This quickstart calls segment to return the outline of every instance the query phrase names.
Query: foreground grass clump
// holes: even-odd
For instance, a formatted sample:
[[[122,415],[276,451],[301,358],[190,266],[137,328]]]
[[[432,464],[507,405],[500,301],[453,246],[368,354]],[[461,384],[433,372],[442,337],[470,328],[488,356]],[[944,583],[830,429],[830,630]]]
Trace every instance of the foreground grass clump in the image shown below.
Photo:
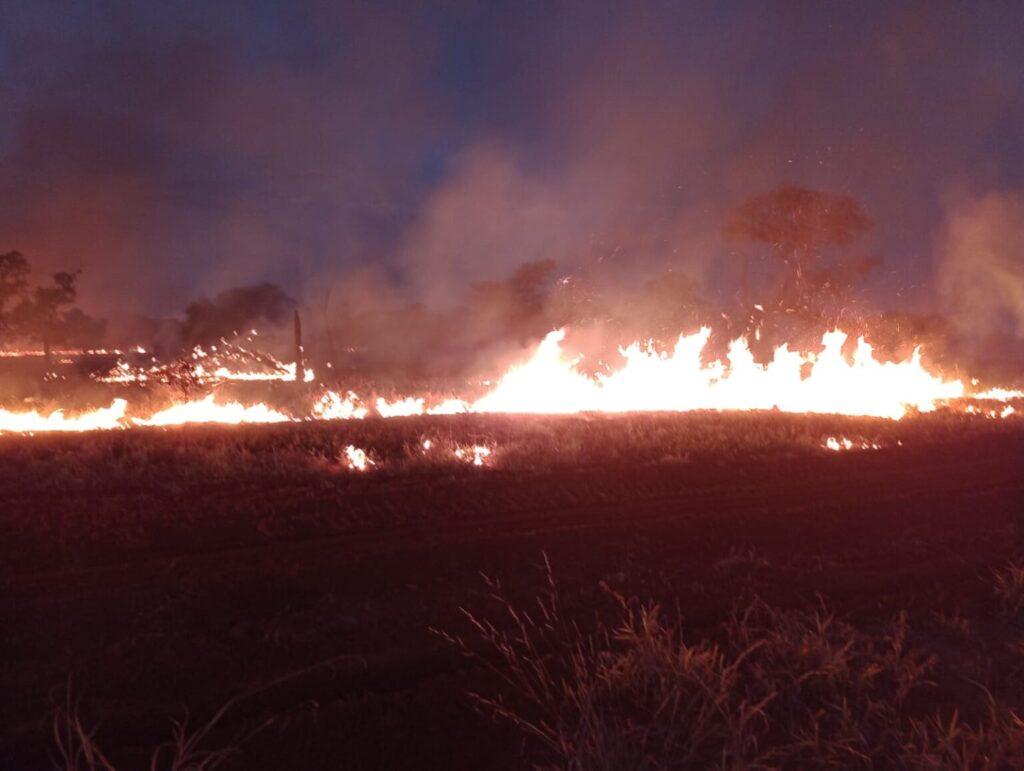
[[[993,571],[993,578],[994,590],[1000,601],[1002,610],[1005,616],[1011,619],[1019,619],[1024,611],[1024,561],[1013,561]]]
[[[909,645],[906,613],[900,613],[887,627],[868,634],[833,614],[823,602],[811,609],[779,610],[756,598],[738,605],[720,628],[705,638],[687,642],[679,621],[667,621],[658,605],[640,605],[606,589],[616,602],[617,621],[605,622],[587,634],[563,615],[553,581],[533,609],[516,608],[496,592],[504,619],[497,623],[466,614],[478,637],[472,644],[444,634],[470,655],[481,657],[506,687],[500,695],[472,694],[475,701],[487,711],[514,724],[532,740],[551,767],[570,769],[691,769],[834,768],[995,769],[1024,767],[1024,722],[1012,709],[998,703],[982,689],[988,708],[972,722],[963,721],[956,710],[940,715],[929,696],[937,658]]]
[[[147,767],[152,771],[213,771],[224,766],[237,752],[242,743],[260,730],[260,726],[224,746],[208,749],[204,747],[210,733],[238,700],[238,697],[226,703],[204,724],[194,727],[190,726],[187,712],[182,720],[172,721],[170,739],[150,749]],[[87,727],[80,714],[79,702],[72,692],[70,680],[63,701],[54,705],[52,718],[53,746],[50,756],[54,768],[60,771],[118,771],[119,766],[111,761],[95,739],[96,727]]]

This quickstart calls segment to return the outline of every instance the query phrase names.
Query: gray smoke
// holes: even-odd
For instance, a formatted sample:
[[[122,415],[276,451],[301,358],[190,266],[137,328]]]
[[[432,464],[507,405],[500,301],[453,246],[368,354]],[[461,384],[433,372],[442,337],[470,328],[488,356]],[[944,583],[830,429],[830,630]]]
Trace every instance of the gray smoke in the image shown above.
[[[940,284],[944,301],[961,335],[973,338],[991,337],[1010,334],[1024,339],[1024,194],[1016,192],[995,192],[956,205],[950,210],[941,243]]]

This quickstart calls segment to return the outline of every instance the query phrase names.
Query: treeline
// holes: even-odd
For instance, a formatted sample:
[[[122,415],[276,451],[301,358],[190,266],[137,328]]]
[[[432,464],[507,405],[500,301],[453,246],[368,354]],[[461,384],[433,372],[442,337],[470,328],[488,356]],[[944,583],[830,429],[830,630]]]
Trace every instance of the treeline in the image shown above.
[[[19,345],[38,345],[47,355],[55,346],[90,347],[102,344],[105,330],[105,322],[88,315],[76,306],[78,272],[58,272],[51,275],[49,281],[33,285],[30,281],[31,270],[27,258],[17,250],[0,254],[0,345],[7,347]]]
[[[746,335],[759,358],[766,359],[777,344],[813,348],[825,329],[839,327],[856,334],[866,334],[884,355],[905,356],[913,343],[925,343],[933,359],[970,356],[948,323],[940,316],[869,312],[861,285],[881,261],[859,246],[872,224],[858,202],[846,195],[789,186],[741,202],[722,225],[723,247],[716,266],[726,290],[710,291],[681,269],[669,265],[655,278],[625,287],[581,273],[565,275],[554,260],[531,261],[514,268],[505,279],[470,284],[461,299],[445,310],[399,299],[391,288],[340,281],[331,301],[302,307],[308,354],[340,370],[375,375],[400,373],[408,377],[452,376],[493,368],[495,357],[532,344],[551,329],[568,326],[600,353],[613,353],[618,344],[642,337],[671,343],[678,334],[707,324],[713,331],[710,355],[722,355],[729,340]],[[290,321],[297,302],[276,284],[261,283],[234,288],[190,303],[176,319],[134,319],[118,332],[115,344],[139,343],[165,358],[259,328],[263,344],[289,355],[292,344]],[[53,346],[96,347],[103,343],[105,324],[75,307],[78,273],[55,273],[48,282],[31,286],[28,261],[19,252],[0,253],[0,346],[33,342],[48,350]]]
[[[77,306],[79,271],[54,273],[43,283],[33,283],[31,266],[25,255],[17,250],[0,254],[0,350],[14,350],[27,347],[37,347],[47,355],[54,349],[102,349],[108,342],[108,321],[90,316]],[[244,333],[254,326],[274,326],[289,318],[296,302],[279,287],[269,282],[230,289],[210,299],[203,298],[189,304],[180,319],[132,318],[133,329],[122,332],[123,340],[114,340],[114,344],[145,343],[151,348],[153,339],[159,340],[164,353],[172,354]]]

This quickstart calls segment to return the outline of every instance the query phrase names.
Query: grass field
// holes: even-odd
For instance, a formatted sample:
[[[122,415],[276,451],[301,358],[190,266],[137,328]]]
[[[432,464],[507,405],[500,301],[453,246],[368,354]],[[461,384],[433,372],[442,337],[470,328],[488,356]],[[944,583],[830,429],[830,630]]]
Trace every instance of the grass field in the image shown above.
[[[552,417],[466,415],[272,426],[208,427],[0,438],[0,610],[5,620],[0,678],[0,755],[6,768],[39,768],[95,744],[117,769],[146,767],[159,749],[159,767],[186,767],[206,752],[206,767],[233,768],[518,768],[540,763],[569,768],[838,766],[1018,767],[1024,755],[1024,732],[1013,711],[1024,707],[1024,569],[1017,568],[1024,508],[1024,423],[941,413],[896,422],[821,416],[698,414]],[[363,472],[351,468],[349,446],[364,451],[372,464]],[[872,449],[827,450],[830,436]],[[173,727],[188,711],[188,725],[176,739]]]

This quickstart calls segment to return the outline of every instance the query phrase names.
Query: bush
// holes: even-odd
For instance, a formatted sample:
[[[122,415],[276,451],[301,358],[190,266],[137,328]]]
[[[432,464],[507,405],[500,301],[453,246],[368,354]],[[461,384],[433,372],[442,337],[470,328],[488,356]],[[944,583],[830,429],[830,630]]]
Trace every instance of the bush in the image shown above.
[[[473,645],[450,635],[443,635],[466,653],[482,659],[506,686],[498,695],[471,694],[478,706],[518,727],[553,767],[576,770],[633,769],[877,768],[1024,768],[1024,721],[989,696],[989,713],[972,727],[957,716],[917,715],[908,706],[910,694],[928,684],[935,658],[909,646],[906,614],[901,613],[879,634],[867,634],[831,612],[823,601],[811,610],[779,610],[756,598],[737,605],[725,623],[707,638],[688,642],[678,621],[667,621],[658,605],[632,602],[606,588],[617,606],[618,623],[598,623],[595,631],[586,632],[561,613],[558,593],[549,573],[549,585],[532,609],[517,609],[495,590],[504,619],[497,623],[465,613],[477,635]]]

